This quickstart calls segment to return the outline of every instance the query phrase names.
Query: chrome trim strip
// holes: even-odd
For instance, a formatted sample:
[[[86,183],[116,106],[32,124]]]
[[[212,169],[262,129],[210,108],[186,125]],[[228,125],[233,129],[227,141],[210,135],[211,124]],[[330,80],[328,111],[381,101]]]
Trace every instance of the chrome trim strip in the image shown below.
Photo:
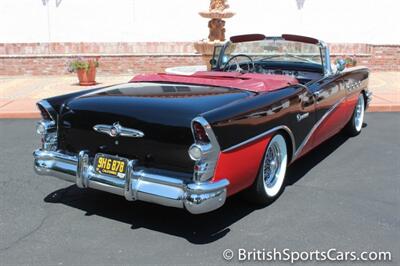
[[[292,143],[292,151],[296,151],[293,154],[291,161],[294,161],[308,142],[314,132],[320,125],[329,115],[329,114],[337,108],[346,98],[347,97],[344,97],[333,105],[321,118],[313,127],[307,135],[306,137],[298,148],[296,149],[294,136],[291,130],[286,126],[281,126],[275,127],[261,134],[235,145],[224,150],[221,152],[228,152],[236,149],[242,146],[250,143],[270,134],[282,129],[286,131],[289,135],[291,137]]]
[[[135,170],[136,165],[136,161],[132,160],[128,162],[128,170],[125,179],[122,179],[97,173],[89,161],[88,153],[82,150],[78,156],[71,156],[58,152],[53,152],[41,150],[37,150],[33,153],[34,159],[34,168],[37,174],[42,175],[54,176],[73,183],[82,188],[92,188],[123,196],[129,201],[139,200],[158,204],[171,207],[184,208],[193,214],[198,214],[212,211],[222,206],[225,202],[227,195],[227,187],[230,183],[226,178],[215,182],[186,182],[180,178],[147,172],[143,169]]]
[[[295,151],[295,140],[294,136],[292,132],[287,126],[282,125],[273,128],[263,133],[249,139],[245,141],[230,147],[222,151],[223,152],[228,152],[236,149],[240,147],[250,143],[268,135],[275,132],[279,130],[285,130],[286,134],[287,132],[290,137],[292,142],[292,151]]]
[[[303,149],[308,142],[315,131],[328,116],[347,98],[345,97],[344,97],[334,104],[321,118],[312,128],[303,141],[299,147],[294,154],[293,157],[292,161],[296,159]]]
[[[208,193],[213,191],[217,191],[221,190],[221,188],[227,187],[229,184],[229,182],[226,178],[215,183],[209,183],[209,185],[205,188],[202,184],[198,183],[194,183],[190,184],[187,185],[187,189],[191,191],[193,193],[199,194],[204,193]]]

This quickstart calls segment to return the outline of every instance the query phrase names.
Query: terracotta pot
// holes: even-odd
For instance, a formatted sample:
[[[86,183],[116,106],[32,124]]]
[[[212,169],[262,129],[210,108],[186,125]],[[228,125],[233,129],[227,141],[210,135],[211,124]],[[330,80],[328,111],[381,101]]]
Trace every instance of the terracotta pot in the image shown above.
[[[96,66],[94,61],[93,60],[89,60],[89,68],[87,71],[84,69],[79,69],[77,70],[77,74],[79,81],[79,85],[82,86],[88,86],[95,85],[96,83],[95,78],[96,80]]]
[[[96,84],[96,64],[94,60],[89,60],[89,68],[87,72],[88,81],[93,83]]]

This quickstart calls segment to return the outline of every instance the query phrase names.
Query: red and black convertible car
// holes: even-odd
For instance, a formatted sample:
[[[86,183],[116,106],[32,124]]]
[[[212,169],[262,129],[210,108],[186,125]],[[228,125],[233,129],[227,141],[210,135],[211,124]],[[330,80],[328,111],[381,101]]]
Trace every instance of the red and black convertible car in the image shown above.
[[[272,37],[255,34],[232,37],[224,46],[216,47],[211,63],[213,71],[199,72],[189,75],[151,74],[138,75],[128,83],[50,98],[37,102],[43,118],[38,124],[37,131],[42,136],[42,147],[34,152],[34,168],[39,175],[49,175],[73,182],[80,188],[92,188],[124,196],[128,201],[139,200],[185,209],[194,214],[209,212],[222,206],[227,197],[246,189],[249,199],[258,203],[265,204],[277,198],[284,188],[286,168],[293,162],[324,141],[343,130],[354,137],[362,130],[364,114],[372,95],[368,90],[369,70],[363,67],[346,69],[340,59],[336,66],[332,66],[328,47],[323,42],[313,38],[291,35]]]

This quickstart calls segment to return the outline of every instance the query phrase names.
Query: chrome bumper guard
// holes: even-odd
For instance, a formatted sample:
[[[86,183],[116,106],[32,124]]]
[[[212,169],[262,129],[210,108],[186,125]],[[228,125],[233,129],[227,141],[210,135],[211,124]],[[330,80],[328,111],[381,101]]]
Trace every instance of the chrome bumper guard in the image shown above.
[[[139,200],[177,208],[184,208],[193,214],[199,214],[212,211],[222,206],[225,202],[229,181],[225,179],[215,182],[186,183],[182,180],[177,178],[145,172],[144,170],[135,170],[135,165],[136,161],[129,161],[126,178],[124,179],[117,178],[97,173],[89,162],[89,156],[84,151],[80,152],[78,156],[71,156],[58,152],[47,151],[38,149],[33,153],[34,159],[34,168],[37,174],[42,175],[53,176],[74,183],[81,188],[91,188],[123,196],[129,201]]]

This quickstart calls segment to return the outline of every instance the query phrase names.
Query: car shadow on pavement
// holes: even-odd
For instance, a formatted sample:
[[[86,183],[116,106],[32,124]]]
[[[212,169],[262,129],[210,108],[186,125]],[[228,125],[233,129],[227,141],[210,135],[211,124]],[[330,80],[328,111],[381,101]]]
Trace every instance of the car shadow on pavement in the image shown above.
[[[286,185],[293,185],[317,165],[336,150],[338,148],[350,138],[343,133],[340,133],[329,139],[316,148],[311,151],[303,157],[294,162],[287,170],[286,177]]]
[[[138,201],[136,202],[128,202],[123,197],[91,189],[83,190],[73,185],[66,188],[55,191],[47,196],[44,201],[50,203],[60,203],[84,211],[86,215],[98,215],[116,221],[131,225],[131,229],[145,228],[183,238],[192,243],[200,245],[213,242],[227,235],[230,231],[230,226],[256,210],[267,207],[268,206],[259,206],[246,202],[240,194],[229,198],[223,207],[210,213],[199,215],[192,215],[184,210],[166,207]],[[339,134],[325,142],[305,156],[294,163],[288,169],[287,178],[287,185],[293,185],[303,177],[314,167],[347,141],[348,137],[343,134]]]

